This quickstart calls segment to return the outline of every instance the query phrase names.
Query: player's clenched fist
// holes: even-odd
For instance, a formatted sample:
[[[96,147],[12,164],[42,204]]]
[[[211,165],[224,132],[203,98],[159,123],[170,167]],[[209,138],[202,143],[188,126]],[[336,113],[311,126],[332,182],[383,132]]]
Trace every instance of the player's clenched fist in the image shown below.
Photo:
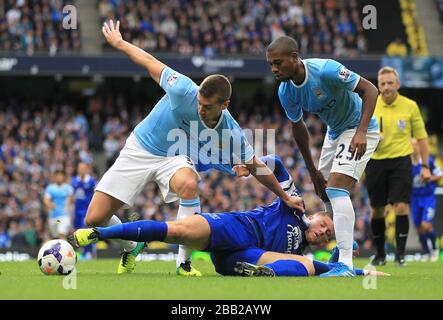
[[[109,20],[108,24],[105,22],[102,28],[102,32],[108,43],[116,49],[119,44],[119,43],[123,41],[123,39],[121,34],[119,30],[120,25],[120,21],[117,21],[115,26],[113,20]]]

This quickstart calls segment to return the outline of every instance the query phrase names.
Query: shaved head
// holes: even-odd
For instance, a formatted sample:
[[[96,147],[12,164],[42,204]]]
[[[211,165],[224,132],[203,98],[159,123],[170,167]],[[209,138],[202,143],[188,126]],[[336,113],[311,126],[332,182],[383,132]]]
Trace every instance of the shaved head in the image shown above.
[[[268,52],[278,50],[280,53],[289,55],[295,52],[296,54],[298,51],[298,45],[296,41],[292,38],[288,36],[282,36],[272,41],[272,43],[268,46],[267,50]]]

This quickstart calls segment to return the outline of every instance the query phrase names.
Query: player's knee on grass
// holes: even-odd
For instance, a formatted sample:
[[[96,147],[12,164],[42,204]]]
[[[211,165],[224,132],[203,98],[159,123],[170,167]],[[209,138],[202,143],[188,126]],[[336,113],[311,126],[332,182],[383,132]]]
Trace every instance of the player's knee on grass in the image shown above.
[[[261,265],[270,264],[279,260],[294,260],[299,262],[300,263],[305,267],[307,271],[309,276],[315,275],[315,270],[314,265],[312,261],[306,257],[297,255],[286,254],[273,252],[265,252],[260,258],[256,264]]]

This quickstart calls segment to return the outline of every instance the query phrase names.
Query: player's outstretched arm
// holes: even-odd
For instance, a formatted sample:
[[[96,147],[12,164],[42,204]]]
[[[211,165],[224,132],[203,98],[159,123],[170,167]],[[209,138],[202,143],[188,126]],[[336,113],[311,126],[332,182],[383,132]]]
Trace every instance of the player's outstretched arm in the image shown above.
[[[109,20],[108,24],[105,22],[102,28],[102,32],[108,43],[113,47],[126,54],[132,61],[141,66],[147,69],[151,77],[158,83],[160,83],[160,78],[162,71],[167,66],[148,53],[134,45],[124,40],[119,30],[120,24],[118,20],[114,26],[113,20]]]
[[[357,92],[362,99],[362,113],[360,121],[355,134],[350,145],[352,158],[356,153],[355,160],[360,160],[363,155],[365,154],[367,146],[367,140],[366,136],[369,124],[374,113],[376,103],[378,94],[377,88],[370,82],[361,76],[360,79],[354,91]]]
[[[293,135],[302,156],[304,160],[314,186],[316,193],[322,200],[326,201],[328,199],[325,192],[326,186],[326,182],[323,176],[320,171],[318,171],[314,164],[309,144],[310,135],[306,126],[302,118],[297,122],[293,122],[292,127]]]
[[[297,209],[303,212],[305,211],[303,200],[301,197],[290,196],[283,190],[274,174],[273,173],[266,164],[256,157],[254,156],[251,162],[245,164],[250,173],[261,183],[273,192],[285,202],[288,206],[292,208]]]

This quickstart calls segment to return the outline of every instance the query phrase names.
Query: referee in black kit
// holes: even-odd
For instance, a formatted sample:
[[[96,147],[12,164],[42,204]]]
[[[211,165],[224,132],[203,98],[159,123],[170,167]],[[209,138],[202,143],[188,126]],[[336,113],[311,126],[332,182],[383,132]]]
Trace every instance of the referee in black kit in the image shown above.
[[[410,156],[413,151],[411,139],[416,138],[419,144],[420,154],[423,161],[421,172],[421,180],[426,181],[430,178],[429,161],[429,153],[427,143],[427,132],[418,106],[416,102],[399,94],[400,84],[397,71],[389,67],[384,67],[378,71],[378,86],[380,93],[378,97],[374,114],[380,125],[381,140],[366,168],[366,183],[372,210],[371,225],[376,252],[375,258],[371,261],[372,265],[377,266],[386,264],[385,241],[385,208],[388,203],[392,204],[396,215],[395,229],[396,241],[396,249],[395,262],[397,266],[405,266],[404,255],[409,228],[409,207],[412,184],[411,160]]]

